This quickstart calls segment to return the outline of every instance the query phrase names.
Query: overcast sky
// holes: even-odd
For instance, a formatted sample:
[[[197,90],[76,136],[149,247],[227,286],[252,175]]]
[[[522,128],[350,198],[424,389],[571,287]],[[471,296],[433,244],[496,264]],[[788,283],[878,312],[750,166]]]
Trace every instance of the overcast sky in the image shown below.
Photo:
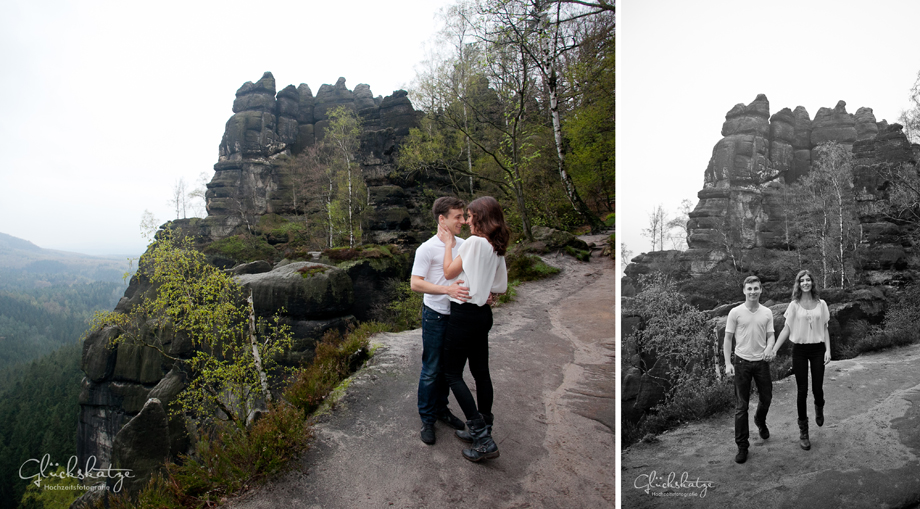
[[[231,115],[235,91],[246,81],[257,81],[266,70],[274,74],[277,89],[306,82],[316,94],[321,85],[345,77],[349,90],[361,83],[369,84],[374,95],[386,96],[411,83],[437,25],[436,12],[449,0],[266,1],[160,1],[156,2],[33,0],[3,0],[0,4],[0,231],[48,248],[94,254],[140,255],[146,246],[138,228],[145,208],[164,222],[175,215],[167,203],[172,187],[181,176],[192,185],[204,171],[210,181],[225,123]]]
[[[617,138],[618,238],[635,255],[650,250],[650,242],[640,234],[654,205],[661,204],[674,215],[683,198],[697,203],[697,192],[703,188],[705,170],[721,132],[726,113],[737,103],[750,104],[760,92],[769,98],[771,115],[785,107],[804,106],[813,120],[820,107],[833,108],[839,100],[845,100],[849,114],[864,106],[872,108],[877,119],[894,123],[903,109],[909,108],[908,93],[920,70],[920,52],[916,52],[916,34],[920,27],[920,0],[858,1],[774,0],[767,2],[728,0],[621,0],[617,2],[617,89],[618,111]]]

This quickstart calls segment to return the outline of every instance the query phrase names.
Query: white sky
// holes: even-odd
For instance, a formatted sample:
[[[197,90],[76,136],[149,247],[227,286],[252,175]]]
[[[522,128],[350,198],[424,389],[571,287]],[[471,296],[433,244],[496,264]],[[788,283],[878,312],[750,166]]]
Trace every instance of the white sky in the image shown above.
[[[683,198],[697,203],[697,192],[703,188],[704,173],[728,111],[737,103],[750,104],[760,92],[769,98],[771,115],[786,107],[804,106],[813,120],[820,107],[833,108],[839,100],[845,100],[849,114],[864,106],[872,108],[877,119],[894,123],[903,109],[909,108],[908,93],[920,70],[920,52],[916,51],[916,34],[920,27],[920,0],[865,1],[841,0],[774,0],[767,2],[732,0],[621,0],[617,2],[617,97],[618,101],[617,150],[618,225],[617,238],[635,255],[650,250],[651,243],[640,234],[654,205],[661,204],[674,215]]]
[[[450,0],[260,1],[127,1],[1,0],[0,5],[0,231],[30,241],[42,247],[86,253],[139,255],[147,247],[138,227],[145,208],[163,222],[176,215],[167,203],[173,186],[180,177],[193,185],[202,171],[211,178],[225,124],[231,115],[235,91],[246,81],[257,81],[266,70],[274,74],[277,89],[306,82],[315,94],[323,83],[334,84],[341,75],[349,89],[367,82],[376,97],[409,86],[437,24],[435,13]]]

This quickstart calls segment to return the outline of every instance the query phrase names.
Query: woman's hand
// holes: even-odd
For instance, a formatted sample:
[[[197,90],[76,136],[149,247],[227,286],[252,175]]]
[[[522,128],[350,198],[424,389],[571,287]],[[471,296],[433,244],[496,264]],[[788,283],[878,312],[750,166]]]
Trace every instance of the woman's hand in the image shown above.
[[[454,235],[447,229],[443,227],[439,223],[437,235],[438,239],[442,241],[447,248],[453,248],[456,242]]]
[[[831,359],[831,353],[829,349],[828,348],[825,352],[824,357],[824,363],[825,365],[829,363]]]

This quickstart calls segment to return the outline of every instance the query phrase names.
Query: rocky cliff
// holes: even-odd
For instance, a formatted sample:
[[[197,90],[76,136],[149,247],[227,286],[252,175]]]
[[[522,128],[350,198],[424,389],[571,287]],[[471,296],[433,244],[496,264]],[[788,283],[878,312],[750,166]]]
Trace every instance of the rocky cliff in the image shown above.
[[[196,238],[202,249],[246,232],[253,222],[273,225],[302,219],[309,204],[292,200],[292,179],[285,161],[321,140],[328,125],[328,112],[340,105],[354,110],[363,122],[359,160],[372,211],[363,226],[365,243],[390,245],[365,250],[355,249],[333,253],[334,259],[287,246],[285,234],[266,233],[258,248],[238,256],[214,253],[211,261],[236,275],[237,281],[253,290],[256,312],[266,316],[285,310],[282,318],[294,329],[296,344],[285,360],[289,365],[311,360],[316,339],[331,328],[341,329],[356,319],[365,319],[388,295],[383,291],[389,278],[407,279],[410,249],[427,238],[433,228],[423,188],[438,187],[438,183],[402,179],[397,175],[395,161],[397,147],[419,119],[404,90],[385,97],[374,97],[369,86],[362,84],[349,91],[342,77],[333,85],[322,85],[315,96],[308,85],[288,86],[277,92],[272,74],[266,72],[258,82],[246,82],[237,92],[220,146],[214,177],[207,186],[207,218],[173,221],[172,227]],[[77,444],[80,464],[95,455],[97,467],[144,468],[188,450],[190,442],[184,418],[164,417],[164,410],[188,382],[171,362],[153,349],[123,343],[113,347],[117,332],[105,328],[90,335],[84,343],[82,364],[85,375],[81,394]],[[154,290],[141,271],[135,276],[116,310],[123,312]],[[161,332],[168,354],[182,358],[193,354],[189,339]],[[301,275],[306,266],[311,277]]]

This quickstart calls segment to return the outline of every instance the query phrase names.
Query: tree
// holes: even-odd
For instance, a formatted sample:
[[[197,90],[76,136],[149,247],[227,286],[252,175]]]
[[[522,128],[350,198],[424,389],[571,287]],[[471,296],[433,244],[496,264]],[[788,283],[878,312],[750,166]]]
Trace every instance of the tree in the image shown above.
[[[291,344],[292,337],[288,328],[280,324],[276,317],[273,321],[255,320],[251,305],[246,302],[243,290],[227,274],[208,264],[203,254],[195,249],[190,238],[166,230],[159,233],[156,241],[139,260],[137,277],[144,279],[155,289],[127,312],[99,312],[91,322],[90,332],[110,327],[117,331],[116,344],[128,343],[154,349],[189,375],[190,385],[176,398],[181,408],[195,417],[206,421],[214,416],[242,424],[260,404],[261,400],[271,401],[266,382],[276,358]],[[170,352],[169,345],[178,337],[188,337],[195,349],[190,359]]]
[[[789,212],[792,216],[789,221],[796,247],[811,258],[817,258],[824,286],[832,285],[847,286],[849,253],[853,252],[858,238],[858,222],[852,188],[852,156],[847,148],[834,142],[826,142],[815,149],[815,160],[810,172],[793,186],[793,206]]]
[[[357,155],[360,145],[361,123],[353,110],[340,106],[328,113],[329,124],[325,132],[323,141],[330,150],[330,160],[341,183],[336,198],[339,204],[333,204],[332,210],[340,211],[345,227],[349,247],[354,247],[356,243],[355,236],[360,241],[361,235],[360,216],[367,206],[367,190],[357,160]]]
[[[661,204],[657,204],[648,215],[648,227],[642,231],[642,235],[648,238],[652,242],[651,251],[664,250],[664,241],[666,237],[666,233],[667,225],[669,221],[667,213]]]
[[[910,110],[903,110],[898,120],[904,127],[904,131],[910,141],[914,143],[920,143],[920,72],[919,70],[916,79],[910,90],[909,98],[911,105]]]
[[[188,196],[186,190],[186,186],[184,178],[180,177],[174,184],[169,202],[168,203],[175,209],[176,219],[186,218],[186,214],[188,205]]]
[[[667,236],[671,242],[673,249],[683,250],[687,250],[687,240],[689,236],[688,221],[689,223],[689,215],[692,211],[694,206],[691,200],[683,199],[678,209],[677,216],[669,220],[665,226],[667,232]]]
[[[564,55],[577,47],[577,41],[567,32],[571,23],[595,13],[578,7],[574,10],[565,7],[563,2],[548,0],[490,0],[484,3],[484,12],[491,18],[485,33],[486,40],[492,45],[510,45],[530,60],[540,79],[537,86],[543,90],[548,99],[545,105],[551,121],[558,173],[566,195],[573,209],[577,212],[596,229],[601,226],[599,219],[590,211],[581,198],[566,168],[566,149],[564,144],[560,104],[565,86],[562,68]]]

